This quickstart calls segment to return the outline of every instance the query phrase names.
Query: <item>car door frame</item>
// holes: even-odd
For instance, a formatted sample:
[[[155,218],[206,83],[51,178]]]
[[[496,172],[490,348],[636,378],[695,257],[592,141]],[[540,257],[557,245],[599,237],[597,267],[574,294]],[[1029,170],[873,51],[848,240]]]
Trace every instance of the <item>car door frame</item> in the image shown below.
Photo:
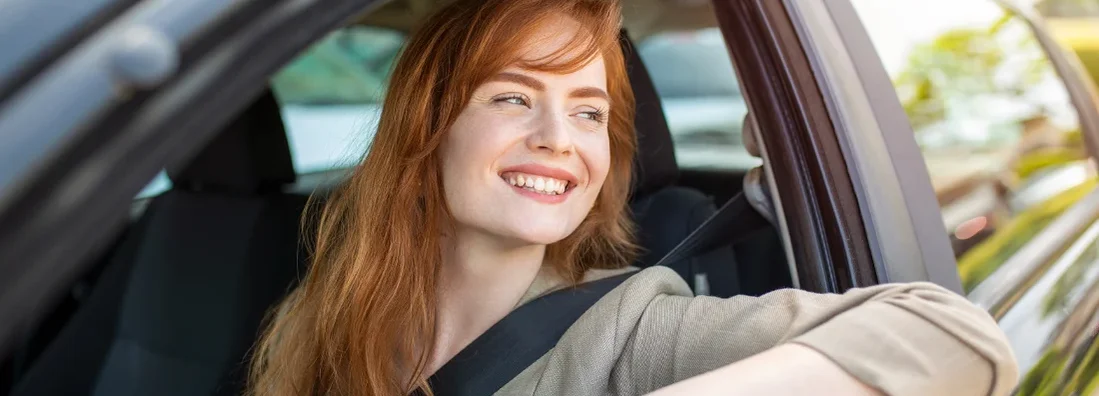
[[[871,247],[862,225],[864,213],[859,210],[857,192],[840,153],[840,143],[834,137],[833,124],[811,64],[800,47],[797,28],[782,2],[770,0],[714,0],[714,9],[749,108],[761,130],[760,145],[766,159],[764,169],[772,189],[779,230],[783,237],[795,287],[816,292],[837,292],[878,283]]]
[[[0,356],[6,355],[14,337],[35,326],[46,307],[91,264],[83,258],[96,256],[126,222],[132,197],[164,167],[189,160],[232,117],[261,92],[274,72],[312,43],[340,25],[382,3],[378,0],[269,1],[239,0],[201,16],[203,21],[187,20],[196,29],[177,44],[178,65],[170,75],[149,87],[121,84],[93,105],[99,106],[81,114],[56,114],[56,118],[83,117],[69,122],[77,127],[67,129],[46,123],[58,137],[42,147],[34,162],[0,190],[0,273],[0,317],[7,319],[0,329]],[[27,105],[26,98],[42,97],[60,74],[82,67],[101,67],[103,63],[87,62],[88,51],[118,38],[106,35],[114,29],[159,27],[137,23],[159,21],[133,17],[150,7],[179,4],[173,11],[183,11],[200,3],[165,3],[148,0],[136,4],[63,55],[27,59],[54,59],[35,74],[20,76],[30,79],[0,103],[0,117],[50,113],[49,109]],[[4,134],[0,134],[0,144],[19,144]],[[170,18],[174,15],[161,9],[153,17]]]
[[[886,281],[930,280],[959,292],[956,265],[922,154],[888,76],[850,0],[790,0],[808,37],[806,51],[814,54],[819,72],[825,73],[836,119],[855,121],[835,130],[844,136],[846,161],[866,186],[876,186],[865,198],[862,209],[870,214],[866,226],[876,252],[896,252],[896,241],[888,241],[889,234],[919,235],[922,257],[915,259],[890,253],[878,255],[888,260],[879,266],[879,276]],[[1099,281],[1075,286],[1077,303],[1060,316],[1043,323],[1025,322],[1037,315],[1024,309],[1022,303],[1043,299],[1076,259],[1088,259],[1084,247],[1099,240],[1099,189],[1076,203],[1018,251],[1010,260],[966,296],[987,310],[1004,327],[1014,348],[1027,347],[1027,356],[1019,356],[1021,369],[1030,378],[1061,378],[1053,385],[1065,389],[1075,385],[1061,371],[1084,369],[1085,362],[1096,359],[1096,331],[1099,321]],[[1077,111],[1090,158],[1096,158],[1099,133],[1099,115],[1094,87],[1082,79],[1081,67],[1058,46],[1035,17],[999,0],[990,0],[1021,17],[1030,26],[1063,82]],[[901,183],[900,195],[890,183],[890,173]],[[909,221],[879,221],[890,217],[908,217]],[[939,246],[939,254],[926,246]],[[1040,359],[1032,350],[1042,350]],[[884,149],[888,156],[875,155]],[[1051,360],[1058,362],[1053,366],[1045,365]]]

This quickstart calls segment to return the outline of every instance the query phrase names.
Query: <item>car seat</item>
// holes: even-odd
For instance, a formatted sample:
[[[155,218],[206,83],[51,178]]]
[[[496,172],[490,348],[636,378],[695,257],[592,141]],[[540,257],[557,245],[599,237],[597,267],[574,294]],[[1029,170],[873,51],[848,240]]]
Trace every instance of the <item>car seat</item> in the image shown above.
[[[154,199],[115,253],[90,296],[16,385],[13,395],[220,395],[241,394],[248,353],[257,336],[264,314],[290,289],[301,270],[304,258],[298,243],[299,219],[307,200],[305,196],[281,193],[282,187],[296,180],[288,145],[274,96],[267,92],[223,131],[186,167],[168,171],[175,187]]]
[[[638,138],[638,152],[635,159],[635,182],[630,205],[638,230],[638,240],[644,251],[635,265],[643,268],[654,264],[712,215],[717,211],[712,199],[698,190],[675,185],[679,175],[673,141],[660,100],[652,80],[627,34],[623,30],[621,41],[625,56],[627,71],[634,93],[636,105],[635,126]],[[724,297],[740,294],[736,257],[730,245],[666,265],[678,273],[696,293]]]

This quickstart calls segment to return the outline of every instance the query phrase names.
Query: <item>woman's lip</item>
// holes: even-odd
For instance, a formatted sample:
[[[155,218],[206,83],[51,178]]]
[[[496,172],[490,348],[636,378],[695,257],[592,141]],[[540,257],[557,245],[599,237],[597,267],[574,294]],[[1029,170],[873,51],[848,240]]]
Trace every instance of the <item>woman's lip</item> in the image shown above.
[[[530,163],[508,167],[498,172],[501,176],[505,173],[514,172],[546,177],[567,181],[570,189],[578,184],[578,180],[576,176],[569,172],[559,168],[550,167],[537,164]]]

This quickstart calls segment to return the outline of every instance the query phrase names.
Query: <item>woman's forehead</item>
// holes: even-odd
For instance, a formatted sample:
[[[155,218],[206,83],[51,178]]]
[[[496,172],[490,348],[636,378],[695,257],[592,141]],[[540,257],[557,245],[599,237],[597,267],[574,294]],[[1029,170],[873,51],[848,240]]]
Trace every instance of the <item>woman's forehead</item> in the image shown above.
[[[597,55],[589,60],[581,67],[575,70],[562,71],[550,70],[543,70],[527,67],[521,62],[516,62],[495,75],[488,81],[505,81],[514,82],[534,87],[538,89],[545,89],[547,84],[554,85],[558,84],[596,87],[605,90],[607,85],[606,78],[606,71],[604,59],[601,55]]]
[[[569,57],[575,58],[585,55],[587,47],[593,39],[583,26],[573,18],[562,15],[557,15],[539,24],[535,30],[524,41],[518,53],[521,60],[534,62],[562,55],[566,58],[561,61],[572,61]]]

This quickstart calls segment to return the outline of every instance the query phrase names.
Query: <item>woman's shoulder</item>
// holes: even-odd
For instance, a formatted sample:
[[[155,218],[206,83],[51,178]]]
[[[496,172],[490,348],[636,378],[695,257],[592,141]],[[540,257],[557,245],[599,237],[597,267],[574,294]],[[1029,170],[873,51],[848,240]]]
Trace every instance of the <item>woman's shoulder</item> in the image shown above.
[[[591,269],[586,272],[583,277],[581,283],[591,282],[623,274],[634,272],[625,283],[653,283],[670,282],[674,283],[682,280],[675,271],[667,267],[661,266],[655,266],[644,268],[639,268],[632,265],[627,267],[612,269]]]

